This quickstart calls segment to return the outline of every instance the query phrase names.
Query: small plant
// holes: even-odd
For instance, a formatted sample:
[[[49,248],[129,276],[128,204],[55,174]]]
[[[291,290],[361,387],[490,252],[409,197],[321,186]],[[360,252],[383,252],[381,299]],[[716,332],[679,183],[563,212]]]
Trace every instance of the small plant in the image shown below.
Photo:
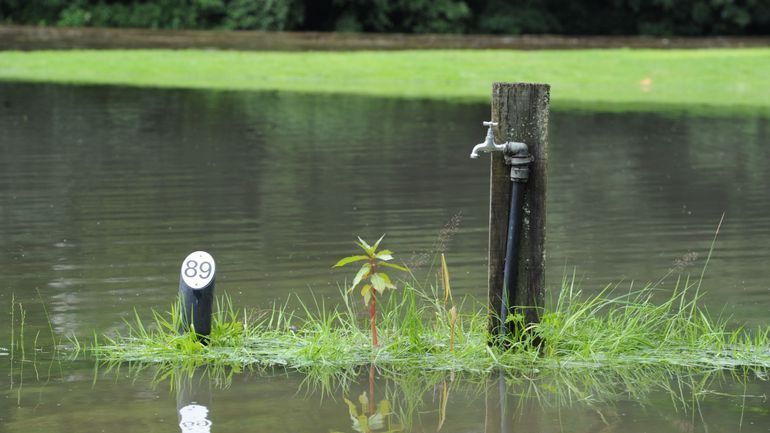
[[[356,243],[366,254],[348,256],[338,261],[332,268],[340,267],[354,262],[365,261],[355,276],[348,291],[353,291],[359,284],[364,283],[360,292],[364,299],[365,304],[371,308],[369,309],[373,346],[378,348],[378,342],[376,324],[376,304],[377,294],[382,295],[386,289],[396,289],[389,276],[381,270],[383,266],[402,271],[409,271],[405,268],[389,262],[393,259],[393,252],[387,249],[377,250],[384,236],[383,234],[373,245],[369,245],[359,237]]]

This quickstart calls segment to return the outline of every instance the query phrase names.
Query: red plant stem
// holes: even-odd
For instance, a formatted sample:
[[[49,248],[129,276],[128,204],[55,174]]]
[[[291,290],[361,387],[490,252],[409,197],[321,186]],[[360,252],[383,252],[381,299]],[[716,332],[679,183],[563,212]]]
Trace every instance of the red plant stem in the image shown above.
[[[370,318],[372,337],[373,347],[378,347],[378,339],[376,325],[376,315],[375,317],[376,309],[376,291],[372,287],[372,296],[370,310]]]

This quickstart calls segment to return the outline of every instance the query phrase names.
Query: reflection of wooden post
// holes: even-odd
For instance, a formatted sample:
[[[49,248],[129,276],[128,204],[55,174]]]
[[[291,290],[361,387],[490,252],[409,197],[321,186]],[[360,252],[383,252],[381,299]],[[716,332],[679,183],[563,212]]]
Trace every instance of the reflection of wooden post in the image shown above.
[[[485,398],[485,433],[510,433],[508,430],[507,397],[507,388],[505,382],[504,373],[500,372],[497,379],[491,378],[487,381],[487,386]]]
[[[528,432],[542,432],[541,418],[544,410],[539,406],[535,395],[513,396],[508,394],[509,390],[505,380],[505,374],[500,372],[497,377],[492,376],[487,381],[485,400],[485,433],[505,433]]]
[[[525,316],[527,323],[537,323],[539,319],[539,308],[543,307],[545,274],[545,204],[547,149],[547,128],[549,112],[550,86],[546,84],[514,83],[495,83],[493,87],[491,120],[498,123],[495,130],[497,143],[512,141],[526,143],[533,158],[523,200],[523,216],[519,254],[517,292],[514,298],[516,305],[524,307],[521,311]],[[511,192],[510,167],[505,164],[502,152],[493,152],[491,162],[490,193],[490,221],[488,275],[488,293],[491,318],[489,327],[491,333],[498,328],[502,301],[503,277],[510,196]]]

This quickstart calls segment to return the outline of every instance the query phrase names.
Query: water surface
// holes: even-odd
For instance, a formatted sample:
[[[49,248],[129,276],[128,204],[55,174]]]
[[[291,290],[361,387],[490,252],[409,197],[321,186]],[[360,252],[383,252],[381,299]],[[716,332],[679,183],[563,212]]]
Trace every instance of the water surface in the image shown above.
[[[429,267],[437,252],[446,250],[455,293],[482,298],[485,294],[488,163],[467,158],[471,148],[485,136],[481,122],[490,116],[487,105],[320,95],[0,84],[0,308],[9,312],[12,296],[25,305],[28,343],[38,330],[45,341],[48,330],[41,300],[45,302],[55,333],[83,336],[123,329],[123,318],[170,305],[176,293],[180,262],[191,250],[206,249],[217,259],[217,291],[230,294],[237,304],[262,309],[294,292],[303,297],[314,295],[338,302],[338,286],[350,273],[328,269],[338,258],[353,253],[355,235],[372,240],[387,232],[385,245],[414,266],[420,278],[435,278]],[[770,221],[766,216],[770,210],[770,120],[761,118],[558,111],[551,114],[547,218],[548,287],[555,293],[564,275],[575,272],[582,287],[591,292],[613,283],[624,289],[657,281],[664,290],[671,290],[679,274],[700,275],[720,217],[725,216],[704,280],[705,302],[715,313],[731,314],[733,323],[766,324],[770,306]],[[100,379],[92,386],[92,371],[82,365],[63,368],[56,374],[0,369],[14,383],[6,388],[0,422],[14,431],[36,431],[65,425],[87,431],[115,430],[172,430],[178,427],[172,393],[150,385],[151,373],[134,379]],[[264,431],[351,430],[345,403],[294,396],[301,378],[279,376],[269,379],[240,376],[230,389],[216,391],[216,413],[224,430],[256,425]],[[711,425],[735,427],[742,417],[744,431],[768,431],[768,421],[752,430],[738,399],[715,400],[701,422],[666,405],[663,431],[689,418],[680,431],[700,431]],[[579,402],[573,408],[585,431],[597,431],[611,406],[619,414],[617,431],[649,431],[653,418],[632,395],[596,410]],[[445,431],[479,431],[484,428],[485,398],[456,392]],[[571,416],[535,408],[540,430],[557,432]],[[766,404],[749,399],[751,412],[767,415]],[[728,393],[743,394],[743,386],[727,381]],[[0,345],[7,348],[11,330],[2,327]],[[767,393],[766,381],[749,384],[758,394]],[[667,401],[671,398],[657,390],[645,399]],[[435,430],[435,423],[414,429]],[[436,391],[426,392],[425,399],[435,398]]]

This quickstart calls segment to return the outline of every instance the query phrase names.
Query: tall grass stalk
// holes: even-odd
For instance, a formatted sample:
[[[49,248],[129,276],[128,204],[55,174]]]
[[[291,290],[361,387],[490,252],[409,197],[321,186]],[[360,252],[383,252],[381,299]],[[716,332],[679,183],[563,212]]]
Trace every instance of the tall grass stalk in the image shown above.
[[[10,316],[11,314],[11,329],[10,352],[10,359],[12,362],[14,358],[15,334],[15,296],[16,295],[12,294]]]
[[[26,360],[25,352],[24,331],[26,319],[26,313],[21,302],[18,302],[19,316],[19,338],[17,343],[21,352],[21,362]]]
[[[53,327],[53,322],[50,316],[44,300],[39,290],[36,287],[36,292],[40,301],[46,320],[51,338],[51,342],[53,349],[54,356],[57,352],[59,347],[59,342],[57,342],[56,334]]]

